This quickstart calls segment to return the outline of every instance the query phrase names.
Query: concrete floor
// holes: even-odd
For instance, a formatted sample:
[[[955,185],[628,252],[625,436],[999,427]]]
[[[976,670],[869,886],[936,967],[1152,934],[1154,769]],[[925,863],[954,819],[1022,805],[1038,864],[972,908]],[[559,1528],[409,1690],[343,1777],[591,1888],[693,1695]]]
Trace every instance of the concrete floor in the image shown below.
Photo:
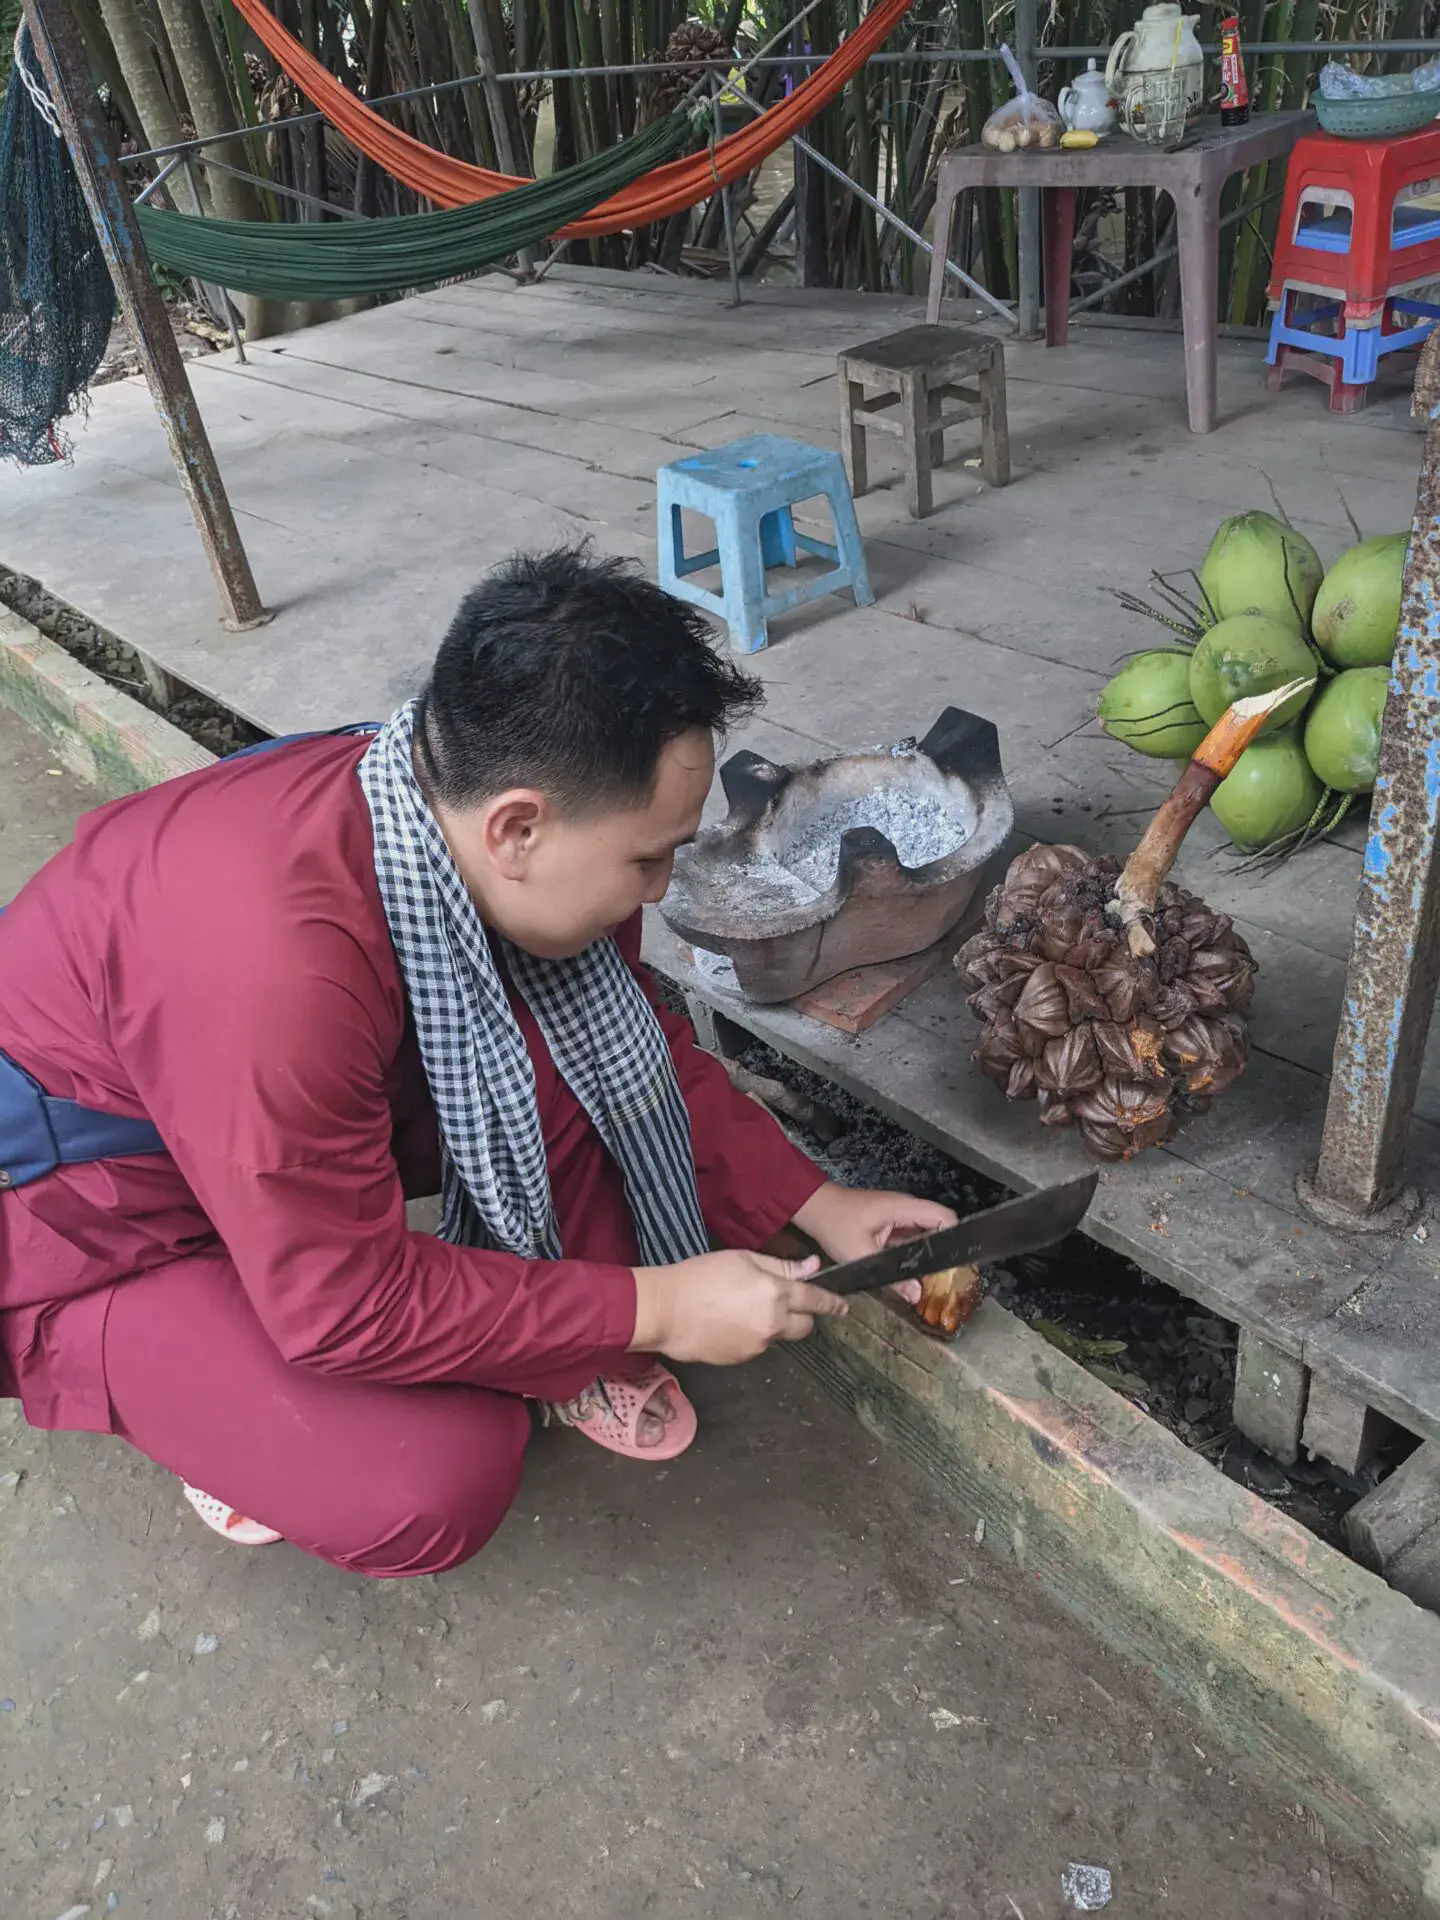
[[[1331,1847],[1315,1819],[1267,1802],[1155,1690],[966,1533],[928,1487],[834,1408],[790,1359],[692,1376],[703,1436],[688,1456],[656,1472],[618,1461],[562,1431],[537,1438],[519,1504],[484,1557],[442,1580],[367,1584],[280,1547],[249,1554],[217,1542],[186,1513],[174,1482],[114,1439],[29,1432],[13,1405],[0,1404],[0,1912],[9,1920],[115,1913],[154,1920],[437,1920],[453,1915],[737,1920],[751,1914],[963,1920],[1060,1920],[1060,1875],[1069,1861],[1109,1867],[1115,1920],[1400,1920],[1416,1911]],[[90,798],[0,711],[0,902],[65,839]]]

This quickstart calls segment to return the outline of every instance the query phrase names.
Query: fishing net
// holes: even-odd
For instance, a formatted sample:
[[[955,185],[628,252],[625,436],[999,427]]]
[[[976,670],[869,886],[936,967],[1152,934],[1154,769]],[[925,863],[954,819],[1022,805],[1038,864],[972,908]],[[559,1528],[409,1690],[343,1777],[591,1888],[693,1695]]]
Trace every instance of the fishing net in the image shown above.
[[[52,106],[39,78],[28,29],[22,28],[15,41],[15,56],[0,118],[0,456],[24,466],[49,464],[69,456],[59,422],[84,404],[87,388],[106,350],[115,313],[114,288]]]

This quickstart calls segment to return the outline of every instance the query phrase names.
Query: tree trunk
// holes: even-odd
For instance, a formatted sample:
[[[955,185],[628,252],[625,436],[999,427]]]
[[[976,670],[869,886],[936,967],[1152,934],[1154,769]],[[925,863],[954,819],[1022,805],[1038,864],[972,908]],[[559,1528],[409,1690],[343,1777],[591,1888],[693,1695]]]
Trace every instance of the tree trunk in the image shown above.
[[[199,0],[157,0],[159,9],[199,136],[207,138],[235,127],[240,119]],[[258,193],[249,183],[216,171],[208,175],[208,192],[218,215],[225,219],[256,220],[265,217]],[[249,158],[243,138],[201,150],[230,166],[248,170]]]
[[[235,128],[241,117],[228,83],[200,0],[158,0],[158,7],[198,133],[205,138]],[[264,221],[265,209],[257,189],[249,183],[214,169],[205,176],[213,208],[220,218],[245,221]],[[247,336],[259,339],[282,329],[280,303],[243,295]],[[228,165],[249,170],[249,153],[243,137],[203,150]]]
[[[139,114],[109,39],[101,23],[95,0],[80,0],[74,9],[84,40],[92,68],[109,91],[111,101],[139,145],[145,144]]]
[[[172,101],[135,0],[100,0],[101,16],[138,117],[145,142],[149,148],[172,147],[184,139],[179,104]],[[209,210],[201,205],[183,169],[170,177],[175,205],[183,211],[196,214]]]
[[[386,41],[390,15],[389,0],[375,0],[365,54],[365,92],[369,98],[381,97],[389,90],[386,84]],[[355,209],[369,218],[376,212],[375,182],[376,174],[375,164],[362,153],[358,155],[355,185]]]

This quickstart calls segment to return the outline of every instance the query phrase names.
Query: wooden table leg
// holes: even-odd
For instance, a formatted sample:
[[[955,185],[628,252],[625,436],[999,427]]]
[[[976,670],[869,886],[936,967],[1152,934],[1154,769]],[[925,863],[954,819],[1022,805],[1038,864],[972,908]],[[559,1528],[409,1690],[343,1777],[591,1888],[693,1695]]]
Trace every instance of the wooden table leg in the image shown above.
[[[1044,262],[1045,329],[1047,348],[1063,347],[1067,342],[1073,243],[1077,190],[1069,187],[1046,187],[1041,192],[1042,222],[1042,243]]]
[[[1219,239],[1219,201],[1199,190],[1176,192],[1175,201],[1189,426],[1194,433],[1208,433],[1215,427],[1217,408],[1217,319]]]
[[[979,376],[979,387],[983,404],[982,427],[982,466],[987,483],[995,487],[1008,485],[1010,478],[1010,448],[1003,348],[997,342],[990,364]]]
[[[957,195],[953,187],[948,187],[942,170],[932,227],[932,248],[926,314],[927,324],[933,325],[939,323],[946,278],[946,262],[949,256]]]

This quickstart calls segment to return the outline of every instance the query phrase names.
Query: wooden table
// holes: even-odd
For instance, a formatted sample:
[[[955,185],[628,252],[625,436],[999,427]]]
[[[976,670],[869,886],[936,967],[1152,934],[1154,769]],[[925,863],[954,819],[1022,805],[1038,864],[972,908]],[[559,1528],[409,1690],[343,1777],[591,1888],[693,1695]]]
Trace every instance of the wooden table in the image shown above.
[[[1192,432],[1211,432],[1216,420],[1216,355],[1220,198],[1225,182],[1234,174],[1288,154],[1299,137],[1314,126],[1314,115],[1299,110],[1256,116],[1239,128],[1223,128],[1217,118],[1205,119],[1180,147],[1170,152],[1117,132],[1086,150],[1050,149],[1001,153],[975,143],[944,157],[939,168],[927,320],[938,321],[956,202],[961,193],[977,187],[1039,187],[1041,193],[1047,347],[1066,344],[1076,197],[1081,188],[1149,186],[1167,192],[1175,205],[1189,419]]]

